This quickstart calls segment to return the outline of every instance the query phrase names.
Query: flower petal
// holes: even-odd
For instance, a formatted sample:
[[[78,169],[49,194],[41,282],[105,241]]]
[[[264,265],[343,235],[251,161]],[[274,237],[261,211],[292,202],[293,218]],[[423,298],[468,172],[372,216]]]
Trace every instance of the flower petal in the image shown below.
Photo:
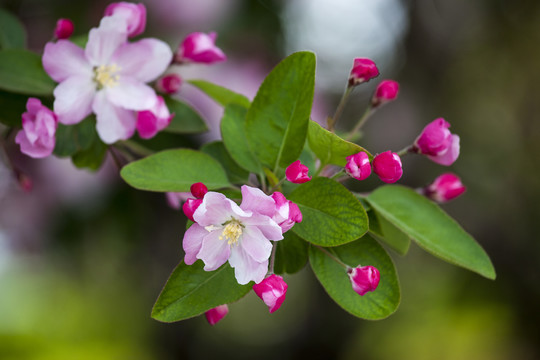
[[[58,82],[62,82],[72,76],[85,76],[91,79],[92,73],[92,69],[85,56],[84,50],[68,40],[60,40],[55,43],[51,42],[47,43],[45,47],[42,59],[43,66],[48,75],[54,80]]]
[[[273,216],[276,210],[276,205],[274,199],[270,196],[266,195],[263,191],[257,188],[252,187],[245,185],[241,186],[242,198],[242,202],[240,208],[244,210],[255,212],[271,217]]]
[[[199,225],[203,226],[220,225],[231,219],[237,213],[243,214],[245,216],[249,216],[249,213],[246,213],[241,210],[236,203],[227,198],[223,194],[215,192],[208,192],[204,197],[202,202],[193,215],[194,219]]]
[[[131,110],[135,110],[139,111],[144,110],[148,110],[155,106],[158,100],[155,91],[150,87],[131,77],[125,76],[120,76],[118,83],[111,87],[107,87],[103,90],[106,92],[109,101],[118,106]]]
[[[458,135],[452,135],[451,144],[447,151],[444,154],[436,156],[426,156],[431,160],[441,165],[448,166],[452,165],[459,156],[460,148],[460,139]]]
[[[183,242],[183,248],[185,252],[184,262],[188,265],[192,265],[197,259],[197,255],[201,249],[202,243],[204,237],[209,234],[207,230],[196,223],[191,225],[189,229],[187,229],[184,235]]]
[[[268,260],[271,254],[272,250],[272,244],[263,234],[257,227],[253,226],[247,226],[244,230],[239,244],[249,256],[251,256],[254,260],[258,262],[262,262]]]
[[[136,117],[134,112],[117,106],[110,102],[103,91],[99,91],[96,95],[92,106],[93,110],[96,114],[97,126],[97,131],[100,137],[105,143],[110,144],[120,140],[128,139],[132,136],[135,130],[136,121]]]
[[[243,224],[247,227],[257,227],[261,231],[265,238],[276,241],[283,239],[282,229],[275,221],[264,215],[255,213],[250,217],[240,219]]]
[[[230,265],[235,269],[235,276],[239,284],[244,285],[251,281],[258,283],[263,280],[268,271],[268,260],[261,262],[256,261],[244,250],[242,246],[233,246],[229,260]]]
[[[54,93],[55,98],[54,105],[54,111],[56,114],[59,122],[67,125],[72,124],[76,124],[82,120],[92,112],[92,104],[95,94],[95,85],[89,77],[81,76],[68,77],[69,78],[62,82],[55,88]]]
[[[133,77],[143,82],[149,82],[154,80],[164,72],[170,64],[172,59],[172,52],[169,46],[162,41],[155,39],[145,39],[132,43],[125,43],[116,50],[111,59],[111,63],[115,63],[121,68],[120,73]]]
[[[109,64],[111,57],[118,48],[127,41],[127,31],[125,21],[119,21],[117,17],[103,17],[99,27],[90,30],[87,44],[85,50],[86,57],[92,66],[106,65]]]
[[[230,255],[231,247],[226,240],[220,240],[219,238],[221,235],[221,228],[208,233],[203,239],[201,248],[196,258],[202,259],[205,264],[204,271],[211,271],[215,270],[225,263],[228,259]]]

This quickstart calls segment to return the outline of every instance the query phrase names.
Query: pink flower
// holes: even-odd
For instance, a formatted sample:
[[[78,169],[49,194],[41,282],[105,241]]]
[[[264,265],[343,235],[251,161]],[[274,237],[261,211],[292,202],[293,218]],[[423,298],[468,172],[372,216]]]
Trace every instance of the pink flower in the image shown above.
[[[69,19],[64,19],[62,18],[57,21],[56,26],[54,32],[54,36],[58,39],[68,39],[72,34],[74,30],[74,26],[72,21]]]
[[[436,178],[433,183],[424,189],[424,194],[428,197],[437,202],[442,203],[449,201],[461,195],[466,191],[466,187],[462,183],[459,177],[452,173],[445,173]]]
[[[348,272],[349,277],[352,284],[353,290],[362,296],[370,291],[374,291],[377,287],[379,283],[380,279],[380,274],[377,268],[370,266],[358,266],[358,267],[349,269]]]
[[[377,87],[373,96],[371,103],[372,107],[377,107],[386,103],[394,100],[397,98],[399,90],[399,85],[396,81],[390,80],[383,80]]]
[[[53,112],[43,105],[39,99],[35,98],[29,98],[26,104],[27,112],[22,114],[22,125],[23,129],[18,132],[14,141],[21,146],[21,152],[33,158],[43,158],[52,154],[55,146],[55,135],[57,127],[57,117]]]
[[[116,3],[112,3],[108,5],[105,11],[105,16],[113,16],[118,18],[125,22],[125,28],[129,37],[134,37],[140,34],[144,31],[146,24],[146,7],[141,3],[137,4],[126,2],[120,2]]]
[[[283,194],[279,192],[274,192],[271,197],[275,203],[275,212],[271,216],[274,221],[281,227],[283,234],[289,230],[293,227],[295,223],[298,223],[302,221],[302,214],[299,209],[298,205],[289,200],[287,200]]]
[[[263,280],[259,283],[253,285],[253,289],[257,296],[261,298],[265,304],[269,307],[269,312],[272,313],[279,309],[285,299],[288,286],[281,276],[273,274]]]
[[[352,177],[358,180],[363,180],[369,177],[371,173],[371,167],[368,155],[364,152],[360,152],[358,153],[347,157],[347,163],[345,167],[345,172]]]
[[[218,35],[214,32],[207,34],[199,32],[195,32],[188,35],[180,45],[175,55],[175,61],[178,63],[186,63],[188,62],[212,64],[218,62],[226,61],[226,56],[221,49],[215,46],[215,41]]]
[[[275,203],[272,198],[263,193],[260,189],[254,188],[244,185],[242,189],[242,202],[240,206],[220,193],[210,191],[206,193],[200,205],[193,214],[195,223],[185,233],[183,243],[185,254],[184,260],[186,264],[191,265],[199,258],[205,263],[204,270],[209,271],[215,270],[228,261],[235,270],[235,275],[239,284],[246,284],[251,281],[257,283],[262,281],[268,271],[268,262],[272,249],[271,240],[277,241],[283,239],[282,231],[278,224],[268,216],[261,213],[274,213]]]
[[[191,193],[194,197],[201,200],[208,191],[208,187],[207,189],[206,185],[201,182],[199,182],[191,185],[190,189]]]
[[[102,18],[99,28],[91,29],[85,51],[68,40],[60,40],[46,45],[42,60],[44,68],[51,78],[60,83],[54,90],[55,99],[54,110],[58,117],[58,121],[64,124],[77,124],[92,112],[96,113],[98,134],[103,141],[109,144],[121,139],[126,139],[132,136],[135,130],[136,118],[135,111],[149,110],[155,107],[158,99],[153,89],[145,84],[157,78],[168,66],[173,55],[167,44],[155,39],[145,39],[132,43],[128,43],[124,23],[114,16]]]
[[[286,168],[286,177],[288,181],[298,184],[304,183],[311,180],[311,178],[308,174],[309,168],[301,163],[299,159],[291,164]]]
[[[182,79],[179,75],[175,74],[168,74],[158,79],[156,83],[156,89],[160,92],[167,94],[173,94],[178,92],[182,84]]]
[[[196,199],[190,198],[185,201],[185,202],[182,207],[184,213],[189,220],[194,221],[195,221],[193,216],[195,212],[202,203],[202,199]]]
[[[136,128],[141,138],[146,139],[152,138],[160,131],[167,127],[170,123],[175,114],[171,115],[162,97],[157,95],[157,102],[153,108],[146,110],[137,112],[137,117]]]
[[[378,76],[379,72],[377,67],[375,63],[370,59],[366,58],[355,58],[354,61],[353,67],[351,70],[349,80],[349,86],[355,86],[368,81]]]
[[[212,326],[216,324],[221,320],[227,315],[229,311],[228,306],[225,304],[216,307],[205,312],[205,315],[208,322]]]
[[[398,154],[394,153],[390,151],[386,151],[376,156],[373,161],[373,169],[375,173],[379,176],[380,180],[386,183],[393,183],[399,180],[403,173],[401,160]]]
[[[437,118],[425,127],[413,144],[413,151],[424,154],[433,161],[439,164],[449,166],[458,158],[460,147],[460,137],[451,133],[449,129],[450,124],[442,118]]]
[[[187,192],[166,192],[166,197],[168,205],[173,209],[178,210],[182,207],[182,203],[186,201],[187,199],[191,198],[191,193]]]

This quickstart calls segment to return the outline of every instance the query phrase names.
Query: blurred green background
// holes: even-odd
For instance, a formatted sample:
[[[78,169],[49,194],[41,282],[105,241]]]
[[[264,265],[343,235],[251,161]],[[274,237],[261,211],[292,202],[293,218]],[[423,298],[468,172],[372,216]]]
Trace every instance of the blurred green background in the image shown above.
[[[0,359],[271,359],[540,359],[540,238],[537,230],[540,217],[540,159],[538,145],[540,138],[540,1],[481,0],[477,1],[411,0],[310,0],[278,1],[228,0],[154,0],[146,2],[149,18],[145,36],[163,37],[174,49],[189,31],[218,31],[218,45],[230,56],[226,64],[182,68],[177,71],[185,78],[204,78],[253,96],[262,78],[281,58],[296,50],[314,50],[318,57],[318,82],[313,117],[322,121],[336,107],[354,57],[372,57],[379,66],[381,77],[356,91],[340,125],[343,130],[351,127],[366,105],[377,82],[388,77],[400,82],[400,98],[378,111],[366,126],[362,144],[373,152],[396,151],[411,143],[426,123],[443,116],[461,138],[461,156],[450,170],[459,174],[469,189],[463,197],[443,206],[490,254],[499,277],[494,282],[437,260],[414,245],[406,257],[394,256],[402,287],[402,303],[396,314],[385,320],[372,322],[352,318],[329,299],[308,268],[286,279],[290,288],[281,310],[269,316],[266,306],[253,294],[230,306],[230,314],[213,328],[201,317],[174,324],[163,324],[149,318],[151,308],[169,274],[182,257],[181,242],[185,222],[183,214],[168,207],[163,194],[138,192],[122,182],[110,161],[96,175],[74,169],[68,160],[35,160],[20,155],[14,146],[9,150],[15,161],[35,181],[32,193],[22,192],[5,167],[0,167]],[[75,34],[83,34],[98,24],[107,1],[0,0],[0,6],[16,14],[27,27],[29,46],[39,53],[50,38],[57,18],[66,17],[75,20]],[[178,95],[193,103],[209,122],[211,135],[193,139],[159,136],[153,142],[154,147],[192,145],[215,136],[220,110],[186,84]],[[405,157],[402,183],[416,188],[431,182],[437,175],[448,170],[417,156]],[[360,187],[367,191],[380,183],[373,177]]]

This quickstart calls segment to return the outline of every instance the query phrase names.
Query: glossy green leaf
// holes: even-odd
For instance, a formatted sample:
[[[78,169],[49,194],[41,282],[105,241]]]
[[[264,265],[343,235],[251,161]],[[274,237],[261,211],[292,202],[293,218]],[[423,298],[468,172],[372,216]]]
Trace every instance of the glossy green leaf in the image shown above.
[[[97,136],[90,146],[86,149],[80,151],[74,154],[72,158],[72,161],[75,166],[79,168],[85,168],[94,171],[98,170],[104,162],[106,153],[108,148]]]
[[[187,104],[179,100],[167,96],[163,96],[166,104],[171,114],[174,113],[174,117],[168,127],[163,130],[167,132],[184,134],[199,133],[208,131],[208,127],[200,114]]]
[[[374,158],[366,149],[356,144],[347,141],[335,134],[323,128],[318,123],[309,120],[308,143],[311,149],[321,161],[322,164],[331,164],[341,166],[346,166],[346,157],[361,152],[365,152],[369,155],[370,161]]]
[[[357,241],[342,246],[325,249],[343,262],[351,267],[372,265],[380,271],[380,281],[377,289],[362,296],[358,295],[352,288],[351,282],[345,268],[338,263],[322,250],[315,246],[310,246],[309,258],[310,264],[317,278],[332,299],[345,310],[355,316],[365,319],[376,320],[385,318],[395,312],[400,302],[400,287],[394,264],[384,249],[372,238],[367,235]]]
[[[21,48],[26,48],[26,31],[21,21],[17,17],[10,13],[0,8],[0,49]]]
[[[273,243],[277,246],[274,267],[274,272],[278,274],[288,273],[291,274],[298,272],[304,267],[308,260],[308,250],[309,244],[298,236],[290,230],[284,234],[284,239]]]
[[[203,262],[199,260],[192,265],[186,265],[183,261],[178,265],[171,275],[156,302],[152,311],[152,318],[165,322],[172,322],[187,319],[202,314],[206,311],[217,306],[230,303],[238,300],[251,290],[252,285],[239,285],[236,280],[233,269],[227,264],[216,270],[211,272],[203,271]]]
[[[446,261],[473,271],[492,280],[496,277],[494,268],[488,256],[479,244],[456,222],[437,205],[413,190],[402,186],[394,185],[388,185],[379,188],[369,195],[367,199],[375,210],[387,220],[407,235],[420,246],[432,254]]]
[[[10,127],[22,127],[22,115],[26,110],[26,103],[28,99],[28,96],[17,94],[12,93],[0,90],[0,122]]]
[[[249,172],[240,167],[232,158],[229,154],[222,141],[215,141],[210,143],[206,143],[200,150],[205,153],[211,156],[215,159],[221,163],[227,174],[228,178],[231,183],[240,184],[244,184],[248,182]]]
[[[313,99],[316,56],[310,52],[298,52],[291,55],[278,64],[266,78],[261,86],[246,115],[246,126],[248,141],[258,158],[264,165],[275,171],[279,167],[286,167],[298,158],[304,146]]]
[[[247,140],[247,135],[245,126],[246,122],[246,109],[238,105],[233,104],[226,107],[220,124],[222,137],[224,144],[232,158],[243,168],[253,173],[260,174],[262,171],[261,165],[254,153]]]
[[[95,116],[91,115],[79,123],[74,125],[67,125],[59,124],[56,133],[56,144],[54,150],[54,155],[61,157],[68,157],[73,155],[78,152],[88,149],[96,140],[100,141],[95,128],[96,124],[95,120]]]
[[[370,232],[372,232],[375,238],[383,242],[396,252],[401,255],[405,255],[408,251],[410,246],[410,238],[404,233],[383,217],[379,215],[373,211],[369,211],[368,216],[370,220]],[[375,231],[372,231],[372,223],[375,223]],[[377,226],[379,227],[377,230]]]
[[[138,189],[151,191],[174,192],[187,192],[192,184],[198,182],[202,182],[210,189],[216,189],[230,186],[226,173],[220,163],[209,155],[198,151],[187,149],[175,149],[160,152],[129,164],[123,167],[120,174],[125,181],[130,185]]]
[[[8,91],[27,95],[46,96],[52,95],[54,89],[56,84],[46,73],[43,68],[41,61],[41,57],[39,55],[24,49],[6,49],[0,51],[0,89]]]
[[[301,185],[290,194],[288,198],[298,204],[303,216],[303,221],[295,225],[291,230],[305,240],[317,245],[326,246],[338,246],[355,240],[363,236],[368,230],[368,220],[366,212],[357,198],[346,188],[341,184],[333,180],[322,177],[317,177],[308,182]]]
[[[235,104],[243,107],[247,109],[250,105],[249,99],[245,96],[240,94],[221,86],[202,80],[189,80],[188,82],[196,87],[202,91],[216,102],[224,107],[231,104]]]

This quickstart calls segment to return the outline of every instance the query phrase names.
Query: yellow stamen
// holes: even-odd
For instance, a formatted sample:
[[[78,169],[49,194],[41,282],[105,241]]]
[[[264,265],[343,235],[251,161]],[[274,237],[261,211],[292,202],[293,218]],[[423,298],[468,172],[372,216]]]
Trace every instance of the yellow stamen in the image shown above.
[[[238,241],[243,232],[242,228],[244,227],[235,219],[233,219],[227,223],[226,224],[219,239],[222,240],[228,240],[228,244],[230,245],[234,244],[238,245]]]
[[[99,89],[106,87],[115,87],[118,83],[119,77],[116,73],[122,69],[115,64],[111,65],[101,65],[95,68],[94,69],[94,80],[97,84]]]

